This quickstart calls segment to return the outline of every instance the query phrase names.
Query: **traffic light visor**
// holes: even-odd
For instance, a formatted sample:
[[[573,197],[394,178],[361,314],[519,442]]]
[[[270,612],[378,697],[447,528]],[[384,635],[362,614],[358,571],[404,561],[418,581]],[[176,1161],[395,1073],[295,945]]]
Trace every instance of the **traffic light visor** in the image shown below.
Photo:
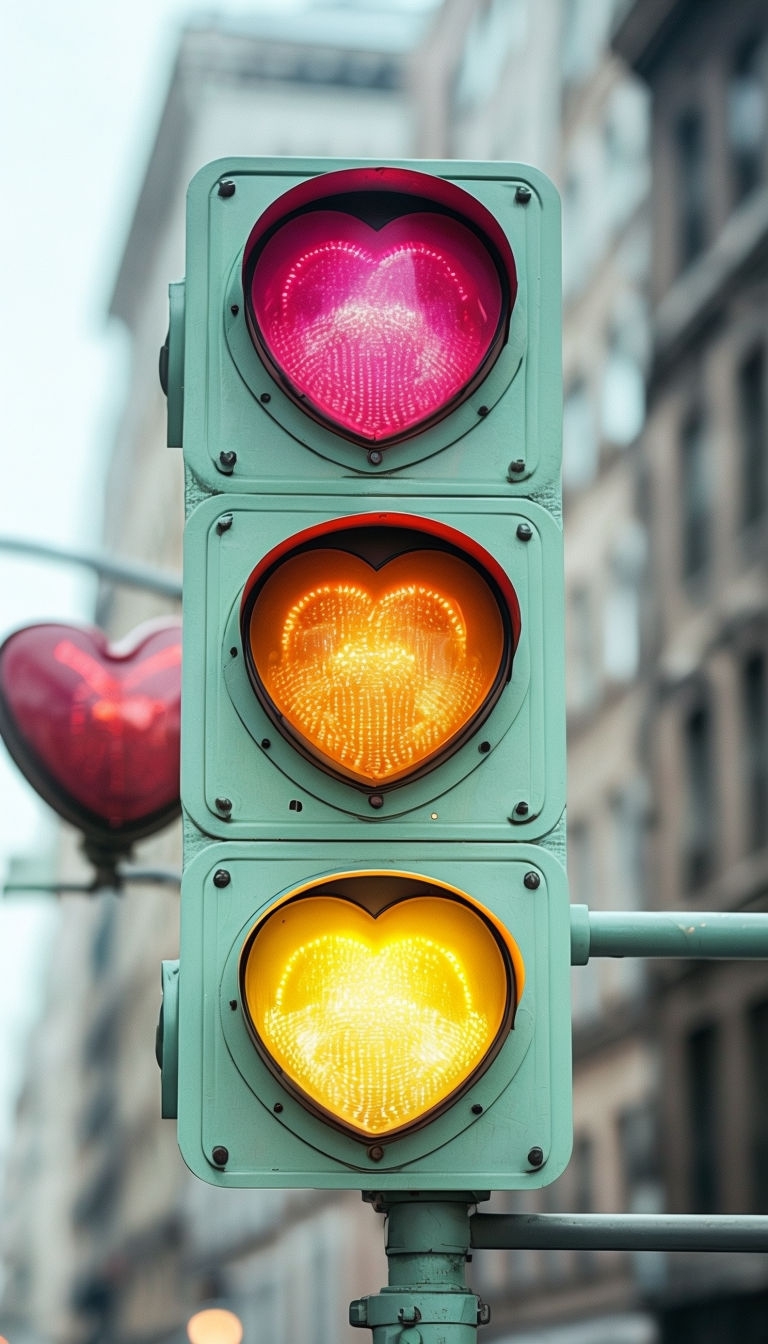
[[[328,772],[364,788],[385,788],[419,776],[453,753],[486,719],[509,676],[519,632],[519,609],[512,586],[487,553],[457,531],[400,515],[370,515],[345,520],[295,536],[290,546],[268,556],[247,583],[241,614],[243,642],[251,684],[273,721],[302,751]]]
[[[456,185],[406,169],[352,169],[321,176],[286,193],[257,221],[246,245],[243,274],[246,320],[253,344],[271,372],[302,409],[346,437],[363,444],[384,446],[407,438],[443,417],[479,386],[504,344],[516,291],[515,265],[509,245],[495,220],[480,203]]]
[[[241,991],[251,1038],[268,1066],[305,1106],[362,1139],[384,1138],[413,1129],[456,1100],[491,1063],[511,1027],[524,980],[523,960],[513,939],[487,910],[465,895],[437,884],[374,873],[320,883],[280,901],[248,934],[240,960]]]

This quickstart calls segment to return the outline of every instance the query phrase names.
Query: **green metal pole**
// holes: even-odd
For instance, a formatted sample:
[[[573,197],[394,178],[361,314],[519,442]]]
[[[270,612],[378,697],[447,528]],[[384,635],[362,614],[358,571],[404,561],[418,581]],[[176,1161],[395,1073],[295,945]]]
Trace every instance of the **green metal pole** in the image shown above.
[[[465,1269],[470,1247],[470,1211],[479,1199],[489,1198],[488,1193],[457,1192],[428,1194],[390,1192],[362,1197],[388,1215],[387,1229],[388,1285],[378,1293],[351,1302],[349,1319],[352,1325],[372,1329],[374,1344],[476,1344],[477,1326],[487,1322],[490,1313],[466,1284]]]
[[[584,905],[572,905],[571,910],[572,965],[585,965],[594,956],[621,956],[723,959],[768,959],[768,914],[733,912],[593,912]]]

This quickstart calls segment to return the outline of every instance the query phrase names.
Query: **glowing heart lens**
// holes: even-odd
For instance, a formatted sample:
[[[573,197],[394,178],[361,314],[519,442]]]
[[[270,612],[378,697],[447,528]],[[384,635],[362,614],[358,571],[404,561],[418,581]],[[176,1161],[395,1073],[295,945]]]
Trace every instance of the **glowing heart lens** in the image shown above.
[[[256,348],[289,394],[310,414],[351,439],[383,445],[401,440],[439,419],[476,387],[493,363],[504,341],[511,283],[491,243],[469,219],[405,192],[385,197],[379,192],[349,194],[349,188],[271,226],[255,247],[249,239],[244,272],[247,323]],[[455,186],[452,194],[461,206],[471,198]],[[422,175],[405,173],[406,180],[428,181]],[[354,170],[331,177],[358,179]],[[293,194],[283,198],[288,213]]]
[[[123,646],[113,647],[99,630],[63,624],[34,624],[11,635],[0,648],[0,728],[9,750],[28,780],[58,813],[107,846],[159,830],[179,809],[181,634],[179,622],[143,626]]]
[[[514,640],[510,616],[488,576],[466,557],[450,549],[424,547],[397,554],[398,529],[390,529],[383,544],[396,553],[382,561],[379,545],[376,564],[365,554],[367,537],[341,534],[357,552],[326,544],[301,548],[277,564],[245,601],[243,630],[246,660],[257,695],[273,719],[327,770],[364,787],[390,786],[424,772],[457,747],[490,711],[509,673]]]
[[[516,985],[515,962],[522,968],[519,952],[480,906],[436,888],[435,893],[397,901],[374,915],[358,903],[334,894],[308,894],[280,904],[250,933],[241,961],[241,986],[250,1032],[265,1061],[289,1088],[343,1128],[363,1137],[385,1137],[413,1127],[454,1099],[495,1056],[511,1024],[522,983]]]

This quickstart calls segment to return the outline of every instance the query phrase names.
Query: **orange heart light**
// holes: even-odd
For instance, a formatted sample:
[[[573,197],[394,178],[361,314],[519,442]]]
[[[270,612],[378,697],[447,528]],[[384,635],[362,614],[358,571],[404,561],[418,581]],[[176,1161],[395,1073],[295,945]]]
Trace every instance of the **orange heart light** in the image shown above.
[[[306,1102],[343,1128],[363,1137],[384,1137],[412,1128],[456,1097],[495,1054],[510,1023],[517,997],[512,958],[496,923],[481,907],[440,890],[441,894],[417,895],[395,902],[374,915],[354,901],[335,894],[308,894],[279,904],[250,934],[241,963],[242,992],[252,1037],[270,1068]]]
[[[421,547],[374,564],[365,556],[331,548],[300,549],[275,567],[250,602],[244,631],[247,657],[254,687],[271,716],[331,772],[365,786],[391,785],[422,772],[459,743],[491,706],[509,668],[509,642],[498,597],[479,568],[454,551]]]

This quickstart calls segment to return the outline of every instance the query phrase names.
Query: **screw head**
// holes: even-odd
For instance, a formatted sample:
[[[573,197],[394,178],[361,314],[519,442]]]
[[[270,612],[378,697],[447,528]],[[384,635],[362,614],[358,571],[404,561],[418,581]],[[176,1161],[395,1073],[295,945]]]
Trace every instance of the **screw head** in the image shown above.
[[[224,816],[229,817],[232,811],[233,805],[231,799],[224,797],[217,797],[215,800],[215,806],[218,812]]]
[[[367,459],[370,466],[378,466],[382,464],[383,460],[383,454],[381,450],[377,449],[372,449],[368,452]]]
[[[529,890],[536,890],[540,885],[541,879],[539,874],[534,871],[529,871],[524,876],[523,882],[525,887]]]
[[[520,801],[515,806],[513,810],[514,819],[522,819],[528,816],[529,812],[529,807],[528,803],[524,801]]]
[[[370,1160],[376,1162],[381,1161],[384,1155],[384,1148],[379,1145],[373,1145],[367,1149],[367,1155]]]
[[[236,191],[236,184],[230,180],[223,180],[219,182],[218,193],[219,197],[227,199],[232,197]]]
[[[528,542],[532,539],[533,531],[530,525],[526,522],[521,522],[516,529],[516,535],[518,539],[524,542]]]
[[[231,875],[228,870],[221,868],[216,870],[213,876],[213,882],[214,886],[220,889],[227,887],[231,881]]]
[[[229,1159],[229,1151],[224,1145],[218,1145],[213,1148],[211,1156],[213,1162],[216,1166],[221,1168],[225,1167]]]
[[[222,535],[232,527],[233,523],[233,516],[230,512],[221,516],[216,523],[216,530],[218,535]]]
[[[520,204],[526,205],[530,202],[532,195],[531,189],[526,184],[520,184],[516,189],[515,198],[516,202]]]
[[[370,795],[368,799],[369,805],[372,809],[377,810],[381,809],[384,804],[384,797],[379,793]]]
[[[237,454],[232,450],[222,450],[219,455],[218,466],[222,474],[232,475],[237,459]]]
[[[508,468],[508,479],[515,475],[520,475],[525,471],[526,465],[525,459],[519,458],[510,462]]]
[[[544,1161],[544,1156],[543,1149],[539,1146],[534,1146],[529,1151],[527,1155],[527,1160],[530,1166],[534,1168],[538,1168],[542,1166]]]

